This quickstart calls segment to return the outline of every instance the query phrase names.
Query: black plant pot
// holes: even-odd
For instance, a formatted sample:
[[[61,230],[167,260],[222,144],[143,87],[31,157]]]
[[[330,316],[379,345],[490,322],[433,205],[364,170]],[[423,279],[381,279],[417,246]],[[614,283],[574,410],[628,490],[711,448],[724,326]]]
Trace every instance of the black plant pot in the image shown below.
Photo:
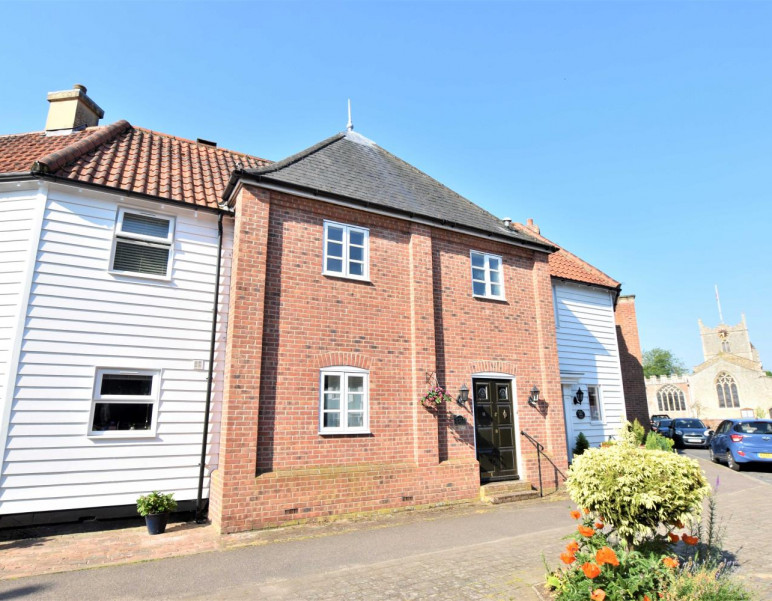
[[[145,516],[147,529],[150,535],[163,534],[165,531],[169,515],[168,513],[161,513],[157,514],[150,514]]]

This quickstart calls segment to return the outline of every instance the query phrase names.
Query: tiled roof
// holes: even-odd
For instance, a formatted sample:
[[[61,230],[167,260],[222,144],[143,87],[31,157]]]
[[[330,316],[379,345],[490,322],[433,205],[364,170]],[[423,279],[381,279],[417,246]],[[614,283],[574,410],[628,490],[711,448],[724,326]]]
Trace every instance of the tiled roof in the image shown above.
[[[525,243],[550,251],[551,247],[526,231],[519,231],[506,227],[501,220],[409,164],[383,149],[365,137],[351,131],[336,135],[308,149],[288,158],[261,168],[248,170],[246,174],[257,177],[261,181],[354,200],[364,205],[377,207],[411,217],[420,217],[448,227],[465,227],[514,243]]]
[[[549,255],[548,259],[551,275],[558,278],[615,289],[621,288],[620,283],[588,263],[541,235],[536,233],[527,226],[519,223],[512,223],[514,228],[521,231],[528,231],[534,236],[557,247],[557,251]]]
[[[0,174],[19,173],[48,176],[111,188],[117,190],[212,208],[217,207],[232,171],[238,168],[254,168],[268,165],[269,161],[252,156],[132,126],[126,121],[119,121],[107,126],[95,127],[65,135],[48,136],[43,132],[4,136],[0,136]]]

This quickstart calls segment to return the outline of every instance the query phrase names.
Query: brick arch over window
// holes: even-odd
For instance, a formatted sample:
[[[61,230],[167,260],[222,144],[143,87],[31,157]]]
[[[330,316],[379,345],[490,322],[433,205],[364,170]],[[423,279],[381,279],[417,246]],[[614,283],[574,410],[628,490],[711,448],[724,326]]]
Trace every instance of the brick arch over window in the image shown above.
[[[683,391],[679,388],[671,384],[662,387],[658,390],[657,395],[658,407],[659,411],[686,411],[685,397]]]
[[[740,407],[739,396],[737,385],[733,377],[728,372],[721,372],[716,379],[716,386],[719,408],[725,408]]]
[[[470,373],[474,374],[479,373],[499,373],[503,374],[516,375],[516,366],[514,363],[507,361],[499,361],[483,360],[470,363]]]
[[[346,352],[329,352],[315,357],[315,367],[322,368],[336,366],[348,366],[360,368],[369,371],[371,367],[371,358],[360,353]]]

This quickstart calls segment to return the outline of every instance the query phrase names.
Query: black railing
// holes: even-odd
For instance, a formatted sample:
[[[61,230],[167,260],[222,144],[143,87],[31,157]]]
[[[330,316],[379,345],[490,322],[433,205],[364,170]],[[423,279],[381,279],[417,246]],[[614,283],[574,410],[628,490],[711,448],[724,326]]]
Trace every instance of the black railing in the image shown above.
[[[556,491],[559,487],[558,475],[562,476],[564,482],[567,478],[566,475],[557,467],[549,456],[544,451],[545,447],[536,439],[523,430],[521,434],[535,446],[537,451],[537,458],[539,482],[539,489],[540,497],[544,496],[542,479],[541,456],[543,455],[546,460],[551,464],[554,470],[555,488]]]

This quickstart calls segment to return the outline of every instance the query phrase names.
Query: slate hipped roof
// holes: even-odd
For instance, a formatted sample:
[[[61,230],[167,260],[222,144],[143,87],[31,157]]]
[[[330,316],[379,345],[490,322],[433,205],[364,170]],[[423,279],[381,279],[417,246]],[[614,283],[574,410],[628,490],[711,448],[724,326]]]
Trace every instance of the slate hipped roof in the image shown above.
[[[122,120],[110,125],[93,127],[63,135],[52,136],[42,132],[0,136],[0,178],[45,177],[51,179],[95,186],[126,194],[134,194],[213,209],[217,209],[229,176],[238,166],[257,167],[269,164],[264,159],[132,126],[129,122]]]
[[[291,157],[259,168],[243,170],[232,177],[226,192],[226,200],[240,177],[253,178],[260,182],[287,187],[317,196],[327,196],[386,211],[405,218],[420,218],[444,227],[472,230],[493,238],[550,252],[554,249],[550,243],[540,240],[529,233],[508,228],[501,220],[356,132],[348,131],[331,137]]]

